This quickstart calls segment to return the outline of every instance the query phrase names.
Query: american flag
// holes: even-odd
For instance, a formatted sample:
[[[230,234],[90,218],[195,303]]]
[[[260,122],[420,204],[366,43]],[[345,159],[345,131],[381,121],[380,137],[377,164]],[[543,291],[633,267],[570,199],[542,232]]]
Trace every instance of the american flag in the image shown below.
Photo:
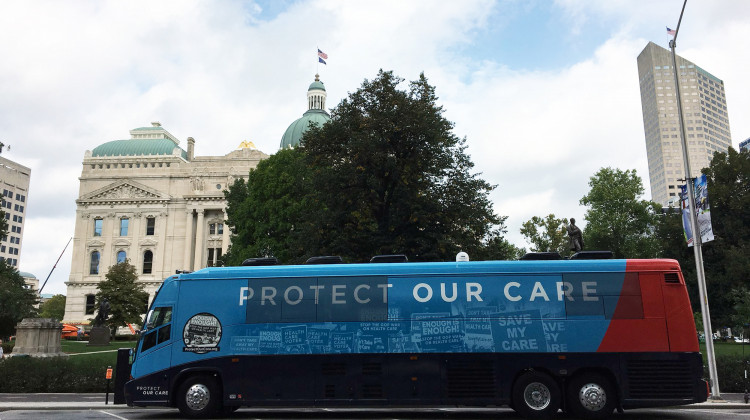
[[[675,36],[676,35],[676,31],[672,29],[671,29],[668,27],[666,27],[667,33],[669,35]]]
[[[319,48],[318,51],[318,56],[323,59],[328,59],[328,55],[320,50]]]

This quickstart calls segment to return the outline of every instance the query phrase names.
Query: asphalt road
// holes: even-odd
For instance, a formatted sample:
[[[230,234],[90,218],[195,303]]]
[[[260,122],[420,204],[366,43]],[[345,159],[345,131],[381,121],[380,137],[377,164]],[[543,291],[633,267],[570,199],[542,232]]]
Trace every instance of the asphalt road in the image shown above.
[[[112,395],[108,396],[110,405],[104,405],[105,394],[56,394],[42,393],[16,394],[0,393],[0,420],[24,420],[53,419],[57,420],[90,419],[126,420],[145,419],[164,420],[182,418],[178,410],[171,408],[133,408],[122,405],[112,406]],[[283,408],[261,409],[242,408],[227,418],[232,419],[271,419],[275,420],[314,419],[409,420],[455,419],[466,420],[494,419],[507,420],[522,419],[510,408],[489,408],[485,409],[467,408],[424,408],[416,409],[394,408],[338,409],[314,408]],[[663,409],[639,409],[613,414],[612,420],[696,420],[705,419],[750,420],[750,404],[744,404],[743,394],[723,394],[724,403],[710,402],[688,406]],[[574,418],[560,413],[558,418],[565,420]]]
[[[483,420],[488,419],[509,420],[522,419],[511,409],[435,409],[403,410],[383,409],[373,410],[301,409],[287,410],[282,409],[266,410],[241,409],[226,418],[230,419],[279,420],[315,419],[409,420],[442,420],[449,419],[472,420]],[[157,420],[180,419],[179,411],[172,409],[119,409],[97,408],[89,410],[16,410],[0,412],[0,420],[67,420],[80,419],[115,420],[148,419]],[[750,409],[732,409],[694,408],[692,409],[647,409],[631,410],[621,414],[616,413],[611,416],[612,420],[701,420],[705,419],[728,420],[750,419]],[[564,420],[574,418],[561,414],[557,418]]]

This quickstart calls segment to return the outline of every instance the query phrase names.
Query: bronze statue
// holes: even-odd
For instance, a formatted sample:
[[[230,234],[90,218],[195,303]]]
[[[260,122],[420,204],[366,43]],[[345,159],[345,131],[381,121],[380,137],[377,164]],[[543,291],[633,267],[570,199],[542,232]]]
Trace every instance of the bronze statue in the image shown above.
[[[109,312],[111,308],[110,304],[106,298],[101,301],[98,313],[94,320],[94,326],[102,326],[106,323],[108,316]]]
[[[584,247],[581,230],[575,225],[575,218],[570,218],[570,224],[567,228],[569,240],[569,248],[574,251],[577,252],[581,251]]]

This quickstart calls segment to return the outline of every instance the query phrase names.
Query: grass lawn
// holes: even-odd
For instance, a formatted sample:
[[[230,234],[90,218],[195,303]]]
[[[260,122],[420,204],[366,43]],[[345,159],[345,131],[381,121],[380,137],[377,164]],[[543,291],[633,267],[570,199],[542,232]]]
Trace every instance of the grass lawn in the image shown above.
[[[68,340],[62,340],[62,352],[72,355],[71,359],[76,363],[92,363],[99,362],[114,366],[117,359],[117,349],[122,348],[134,348],[138,341],[112,341],[108,346],[88,346],[87,342]]]
[[[740,356],[740,358],[743,354],[750,359],[750,343],[744,343],[726,342],[714,341],[714,350],[716,356],[731,355]],[[700,350],[703,355],[705,360],[706,349],[704,343],[700,343]]]
[[[111,341],[109,345],[105,346],[87,346],[88,343],[83,341],[67,340],[62,340],[61,343],[63,353],[74,354],[107,351],[115,351],[120,348],[134,348],[137,342],[138,341]]]

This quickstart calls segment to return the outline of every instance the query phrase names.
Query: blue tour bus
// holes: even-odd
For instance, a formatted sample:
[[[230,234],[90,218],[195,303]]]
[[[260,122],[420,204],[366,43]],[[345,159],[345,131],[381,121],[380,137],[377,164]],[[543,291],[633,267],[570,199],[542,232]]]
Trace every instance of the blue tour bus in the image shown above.
[[[479,261],[475,262],[342,264],[208,268],[167,278],[152,301],[137,348],[126,362],[118,362],[117,375],[129,373],[129,380],[119,391],[128,405],[178,407],[184,416],[198,418],[228,413],[240,407],[297,406],[448,406],[487,407],[508,405],[528,418],[548,418],[561,409],[585,418],[604,418],[617,409],[683,404],[705,401],[708,394],[690,303],[678,263],[673,260],[565,260],[557,261]]]

